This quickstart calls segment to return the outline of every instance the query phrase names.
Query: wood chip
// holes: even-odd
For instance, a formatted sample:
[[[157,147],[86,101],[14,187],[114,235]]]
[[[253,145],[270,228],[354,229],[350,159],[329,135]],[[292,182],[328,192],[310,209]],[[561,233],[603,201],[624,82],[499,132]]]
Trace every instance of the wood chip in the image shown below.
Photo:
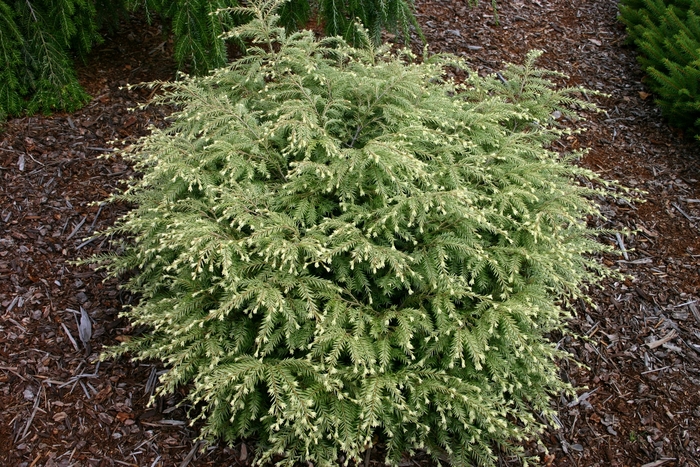
[[[642,467],[657,467],[662,465],[668,462],[676,460],[675,458],[665,458],[653,462],[647,463],[641,466]]]
[[[650,349],[654,349],[670,341],[675,338],[677,334],[675,330],[671,330],[667,335],[660,339],[646,344]]]
[[[114,421],[114,417],[113,417],[107,413],[103,412],[102,412],[98,414],[98,418],[104,423],[107,425],[111,425]]]
[[[13,309],[18,302],[20,298],[19,296],[15,296],[14,298],[7,307],[6,310],[8,313]]]
[[[700,326],[700,313],[695,303],[689,303],[688,306],[697,322]]]
[[[78,326],[80,339],[86,346],[90,340],[92,336],[92,327],[89,315],[81,305],[80,309],[81,317]]]

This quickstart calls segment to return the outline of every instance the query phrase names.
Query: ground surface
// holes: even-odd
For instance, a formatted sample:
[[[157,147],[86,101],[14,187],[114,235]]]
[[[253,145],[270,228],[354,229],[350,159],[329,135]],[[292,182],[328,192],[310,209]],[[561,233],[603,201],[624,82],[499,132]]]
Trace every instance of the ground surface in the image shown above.
[[[447,51],[463,55],[479,73],[497,72],[505,61],[519,62],[530,48],[544,49],[541,66],[569,74],[566,84],[584,86],[610,94],[596,100],[605,111],[575,125],[589,130],[560,142],[561,150],[591,148],[580,163],[610,178],[647,191],[645,204],[601,204],[607,218],[600,226],[637,230],[636,234],[607,240],[626,251],[626,257],[604,258],[604,262],[633,276],[625,283],[610,283],[592,294],[594,306],[579,304],[570,326],[580,339],[566,338],[559,343],[589,368],[581,369],[572,362],[561,362],[561,375],[580,388],[578,400],[556,399],[561,426],[543,435],[548,455],[533,445],[525,447],[553,466],[700,466],[700,181],[700,146],[665,125],[642,83],[643,75],[617,21],[614,0],[513,0],[500,2],[498,26],[488,1],[470,9],[463,0],[417,0],[418,18],[434,52]],[[171,77],[170,42],[155,28],[135,21],[97,50],[79,74],[94,99],[85,109],[74,113],[10,120],[0,136],[0,466],[214,466],[248,465],[253,445],[216,446],[200,451],[195,443],[196,429],[188,427],[174,397],[147,407],[160,367],[124,360],[92,364],[102,347],[128,338],[129,326],[116,315],[129,298],[88,267],[69,262],[107,248],[104,240],[83,241],[93,231],[102,229],[125,211],[123,207],[97,205],[132,171],[117,158],[105,160],[99,157],[147,133],[148,125],[164,125],[164,109],[126,110],[148,100],[151,89],[124,90],[121,85]],[[80,307],[87,311],[92,321],[91,349],[85,349],[79,337]],[[425,457],[408,458],[404,465],[427,464]]]

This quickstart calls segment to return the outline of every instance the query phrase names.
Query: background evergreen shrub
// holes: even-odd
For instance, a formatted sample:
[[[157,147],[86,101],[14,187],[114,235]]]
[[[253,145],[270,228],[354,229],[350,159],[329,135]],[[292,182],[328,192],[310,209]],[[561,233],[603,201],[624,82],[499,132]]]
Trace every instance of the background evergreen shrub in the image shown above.
[[[573,106],[590,107],[576,98],[574,89],[557,90],[548,79],[559,76],[533,67],[537,52],[529,55],[524,66],[509,66],[501,73],[507,82],[470,73],[462,86],[444,78],[446,67],[460,64],[448,57],[419,62],[407,51],[394,55],[385,48],[352,48],[339,38],[317,40],[309,30],[288,34],[278,25],[272,1],[234,11],[252,17],[252,21],[235,29],[235,36],[252,42],[248,56],[207,76],[167,84],[168,93],[158,100],[179,106],[169,128],[154,132],[124,154],[142,173],[119,198],[137,206],[106,234],[124,238],[118,254],[93,259],[113,275],[131,274],[123,286],[140,297],[140,302],[124,313],[134,326],[149,329],[108,354],[165,361],[159,395],[186,385],[192,418],[205,420],[203,436],[233,443],[242,438],[256,438],[258,463],[274,460],[289,466],[308,460],[319,466],[333,465],[342,453],[355,461],[378,440],[386,446],[387,461],[397,465],[403,454],[422,449],[455,465],[494,465],[496,449],[522,455],[517,444],[542,428],[535,414],[551,415],[549,397],[568,387],[559,379],[555,360],[562,355],[543,335],[563,326],[562,298],[578,297],[580,285],[607,273],[589,254],[603,249],[582,218],[599,213],[588,196],[599,193],[576,182],[596,178],[592,172],[572,165],[545,146],[563,134],[549,115],[556,109],[570,116]]]
[[[629,38],[639,49],[639,61],[649,77],[647,83],[657,98],[656,102],[672,125],[689,130],[697,135],[700,131],[700,0],[623,0],[620,5],[620,19],[627,27]]]
[[[89,97],[78,83],[72,61],[72,51],[85,54],[99,38],[96,28],[94,3],[88,0],[0,0],[0,121],[9,114],[16,115],[26,110],[31,113],[39,111],[48,112],[55,109],[74,110],[86,103]]]
[[[0,121],[9,115],[60,110],[72,111],[84,104],[90,98],[78,83],[73,64],[74,58],[83,58],[93,45],[102,41],[100,30],[118,27],[120,18],[132,11],[145,12],[149,20],[154,14],[171,23],[175,40],[174,55],[179,67],[191,73],[200,74],[227,64],[227,46],[221,35],[232,26],[247,21],[245,14],[237,15],[227,8],[239,5],[239,0],[0,0]],[[281,23],[292,30],[304,25],[317,13],[328,34],[352,38],[354,31],[352,24],[358,17],[369,29],[372,37],[378,43],[382,29],[401,30],[407,39],[411,24],[419,30],[413,14],[413,0],[290,0],[280,8]]]

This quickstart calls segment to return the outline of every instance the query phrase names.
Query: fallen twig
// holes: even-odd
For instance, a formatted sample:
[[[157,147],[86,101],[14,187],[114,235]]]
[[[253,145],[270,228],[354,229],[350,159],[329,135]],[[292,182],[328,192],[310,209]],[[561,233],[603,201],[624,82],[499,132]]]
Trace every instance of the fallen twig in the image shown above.
[[[39,403],[43,389],[43,386],[39,386],[39,390],[35,397],[34,403],[33,407],[32,412],[26,424],[21,436],[17,439],[15,439],[15,443],[24,439],[27,435],[35,416],[38,409]]]
[[[625,247],[625,246],[624,242],[620,233],[616,233],[615,235],[619,246],[626,261],[629,261],[629,256]]]
[[[169,426],[185,426],[187,422],[179,420],[160,420],[156,422],[147,422],[142,420],[140,423],[146,426],[158,427]]]
[[[691,222],[692,222],[696,221],[694,220],[696,219],[690,216],[681,208],[675,203],[671,203],[679,212]]]
[[[156,384],[157,378],[157,371],[155,367],[153,367],[149,376],[147,380],[147,382],[144,389],[144,393],[150,397],[152,394]]]
[[[92,237],[80,244],[76,247],[76,250],[78,250],[86,246],[91,243],[95,240],[102,237]]]
[[[34,467],[38,462],[41,458],[43,454],[41,453],[39,453],[32,463],[31,463],[29,467]]]
[[[82,226],[85,222],[87,218],[87,216],[84,216],[82,220],[79,222],[68,236],[66,239],[66,241],[70,240],[78,231]]]
[[[669,366],[666,366],[659,368],[646,371],[645,371],[641,373],[642,375],[651,373],[665,370],[671,367]]]
[[[88,230],[88,234],[92,232],[93,231],[98,218],[104,206],[104,203],[100,203],[98,210],[93,221],[90,226]]]
[[[61,322],[61,324],[63,328],[69,339],[73,345],[76,351],[79,351],[79,347],[77,343],[70,332],[65,323]]]
[[[91,395],[83,381],[80,380],[79,383],[85,394],[88,400],[92,398]]]
[[[195,454],[204,442],[200,440],[196,443],[195,443],[190,451],[186,457],[185,457],[180,465],[180,467],[187,467],[187,466],[192,460]]]
[[[115,152],[115,150],[111,148],[92,147],[88,146],[86,149],[95,151],[108,152]]]

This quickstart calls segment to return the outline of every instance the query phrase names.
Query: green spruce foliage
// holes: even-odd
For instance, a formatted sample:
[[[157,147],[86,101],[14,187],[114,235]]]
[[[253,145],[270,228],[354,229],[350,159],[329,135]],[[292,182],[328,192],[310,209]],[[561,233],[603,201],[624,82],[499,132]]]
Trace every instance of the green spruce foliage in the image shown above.
[[[172,27],[174,38],[174,55],[179,67],[188,73],[201,74],[227,64],[227,45],[221,35],[233,26],[249,21],[245,12],[237,14],[229,8],[239,6],[238,0],[0,0],[0,121],[9,115],[60,110],[73,111],[90,99],[77,80],[72,60],[84,57],[94,44],[102,40],[98,33],[100,29],[117,27],[120,19],[130,12],[144,12],[148,18],[159,17]],[[408,40],[411,26],[419,30],[413,14],[413,0],[356,0],[348,1],[326,0],[289,0],[280,10],[282,24],[292,30],[304,25],[315,15],[325,26],[327,33],[353,39],[353,23],[357,18],[366,25],[374,41],[378,44],[382,29],[401,31]]]
[[[171,21],[175,40],[175,57],[178,63],[190,73],[201,74],[227,64],[227,49],[222,34],[233,26],[243,24],[251,18],[245,13],[234,9],[245,3],[238,0],[125,0],[128,10],[144,9],[148,16],[158,15]],[[413,0],[289,0],[279,9],[280,21],[288,30],[295,30],[309,22],[314,17],[325,26],[325,32],[330,35],[341,35],[350,40],[354,39],[354,23],[357,19],[368,28],[376,45],[380,42],[382,30],[400,31],[408,40],[411,25],[420,30],[413,14],[414,7]],[[242,42],[237,44],[244,47]]]
[[[207,76],[166,84],[169,92],[157,101],[179,106],[169,128],[154,132],[124,154],[142,174],[117,198],[137,206],[106,233],[122,239],[114,255],[92,258],[115,277],[127,274],[124,286],[141,300],[124,314],[135,327],[148,330],[105,355],[163,360],[168,370],[160,379],[159,395],[187,387],[192,419],[204,421],[203,437],[233,443],[242,438],[257,439],[257,463],[333,465],[341,456],[358,461],[378,441],[386,447],[386,461],[395,466],[403,454],[422,449],[457,466],[493,465],[498,451],[523,455],[517,444],[543,427],[535,414],[551,415],[550,396],[568,388],[559,378],[555,360],[563,355],[543,335],[563,327],[562,297],[578,297],[582,281],[594,281],[606,271],[587,255],[603,249],[582,218],[599,213],[589,197],[599,192],[577,182],[596,178],[592,172],[569,164],[560,154],[543,148],[563,134],[550,115],[556,110],[571,116],[572,106],[591,107],[575,98],[576,89],[557,90],[549,80],[559,76],[533,66],[538,53],[531,53],[523,66],[508,66],[499,79],[470,72],[464,85],[445,78],[446,67],[459,65],[457,59],[436,57],[420,63],[406,50],[395,56],[386,47],[374,48],[365,31],[366,48],[353,48],[339,37],[317,40],[309,30],[289,34],[279,25],[274,2],[267,1],[234,11],[252,20],[234,30],[236,37],[250,42],[249,55]]]
[[[72,62],[72,53],[86,53],[99,38],[96,31],[94,2],[86,0],[0,0],[0,121],[10,114],[18,114],[25,110],[31,113],[39,111],[48,112],[58,109],[65,110],[75,110],[90,99],[78,83]]]
[[[696,134],[700,134],[700,0],[624,0],[620,6],[620,20],[626,24],[629,37],[639,49],[640,54],[638,60],[650,78],[648,84],[657,97],[657,102],[662,111],[672,124],[680,128],[686,128]]]
[[[143,11],[149,19],[159,17],[166,22],[171,24],[174,41],[174,56],[179,67],[193,74],[202,74],[211,69],[223,66],[227,63],[227,53],[226,44],[221,37],[225,30],[230,29],[235,23],[234,19],[226,12],[227,8],[238,5],[238,0],[126,0],[125,6],[130,11]]]

